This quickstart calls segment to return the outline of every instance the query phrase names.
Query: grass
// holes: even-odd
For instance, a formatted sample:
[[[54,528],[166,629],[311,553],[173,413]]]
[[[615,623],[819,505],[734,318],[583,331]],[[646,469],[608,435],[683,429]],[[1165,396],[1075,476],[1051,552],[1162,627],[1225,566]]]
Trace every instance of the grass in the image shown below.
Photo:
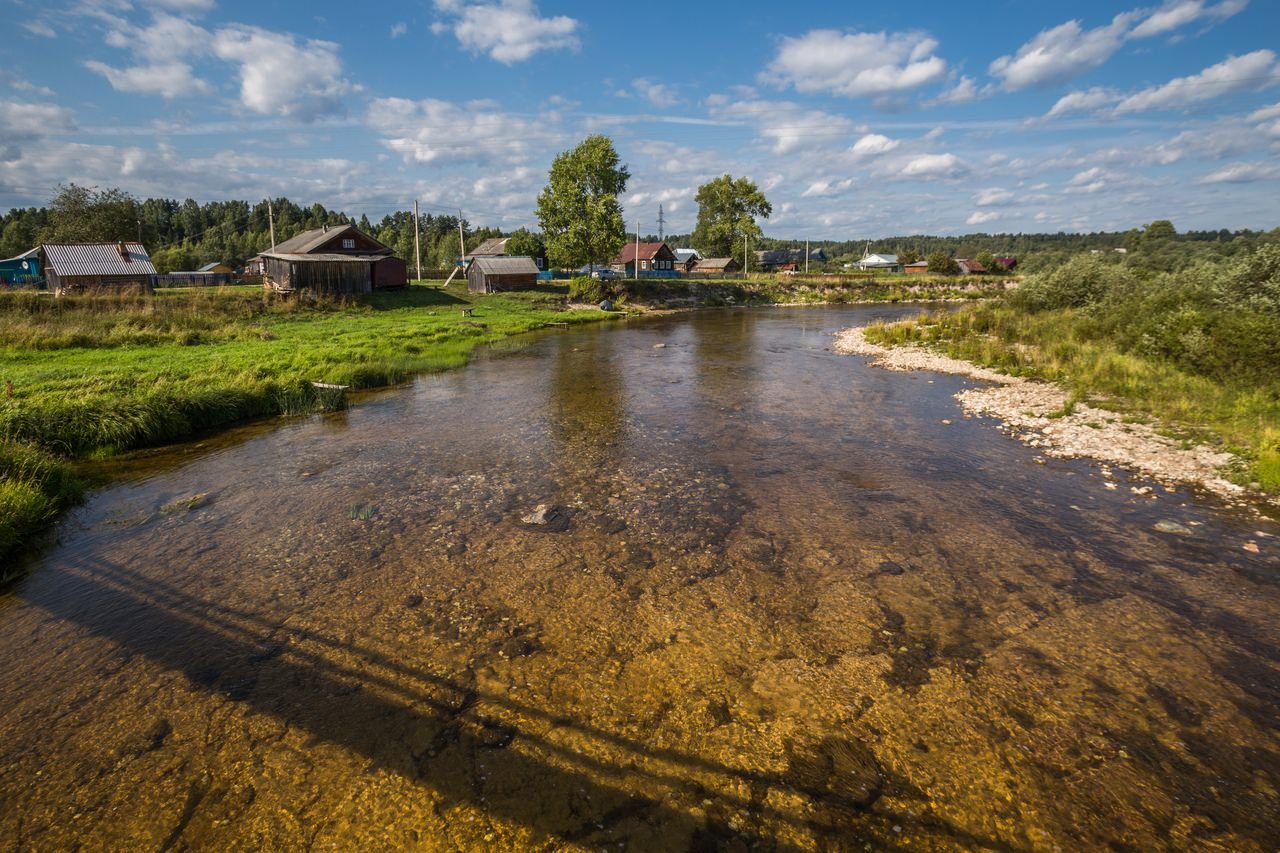
[[[1137,423],[1154,417],[1175,426],[1178,431],[1232,450],[1246,460],[1246,470],[1234,473],[1237,480],[1259,484],[1268,494],[1280,494],[1280,374],[1267,383],[1226,382],[1194,374],[1164,360],[1121,350],[1111,339],[1094,337],[1093,320],[1086,312],[1070,309],[1028,313],[998,302],[966,306],[958,311],[936,313],[923,318],[868,328],[867,339],[886,345],[913,343],[930,345],[955,357],[1017,375],[1033,376],[1062,384],[1072,393],[1068,410],[1082,399],[1097,400]]]
[[[314,388],[315,381],[361,389],[394,384],[421,373],[463,366],[477,349],[554,322],[580,323],[602,319],[600,311],[563,311],[566,288],[548,287],[528,292],[479,296],[467,293],[464,286],[448,288],[416,286],[359,300],[279,299],[258,289],[183,289],[159,292],[153,297],[82,296],[57,299],[28,292],[0,294],[0,551],[0,557],[13,552],[80,494],[63,460],[103,456],[140,447],[170,442],[252,418],[300,414],[346,405],[343,392]]]

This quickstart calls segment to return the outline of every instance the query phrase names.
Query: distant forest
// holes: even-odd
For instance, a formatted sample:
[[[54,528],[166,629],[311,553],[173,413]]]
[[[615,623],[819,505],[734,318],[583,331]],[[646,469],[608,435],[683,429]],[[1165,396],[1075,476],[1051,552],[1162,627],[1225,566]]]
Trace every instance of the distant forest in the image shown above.
[[[15,208],[0,216],[0,258],[13,257],[43,242],[141,240],[160,271],[193,270],[213,261],[236,267],[271,246],[267,202],[224,201],[201,204],[193,200],[151,199],[139,201],[123,191],[72,186],[63,186],[48,207]],[[1019,260],[1019,271],[1028,272],[1054,267],[1080,252],[1100,252],[1126,264],[1156,271],[1175,271],[1199,261],[1226,260],[1262,244],[1280,242],[1280,227],[1269,231],[1177,231],[1169,220],[1160,220],[1127,232],[975,234],[954,237],[914,236],[810,241],[810,248],[823,248],[831,270],[862,257],[864,250],[922,258],[939,251],[955,257],[1012,256]],[[315,203],[305,208],[284,197],[271,200],[277,242],[322,225],[353,224],[393,249],[402,258],[414,263],[414,231],[412,211],[397,211],[374,223],[364,215],[357,219]],[[451,267],[459,254],[459,221],[457,216],[425,214],[420,217],[420,239],[423,269]],[[474,227],[464,219],[461,224],[468,252],[485,239],[503,234],[498,228]],[[802,247],[805,241],[765,238],[755,249]],[[672,248],[690,246],[690,234],[665,236]]]

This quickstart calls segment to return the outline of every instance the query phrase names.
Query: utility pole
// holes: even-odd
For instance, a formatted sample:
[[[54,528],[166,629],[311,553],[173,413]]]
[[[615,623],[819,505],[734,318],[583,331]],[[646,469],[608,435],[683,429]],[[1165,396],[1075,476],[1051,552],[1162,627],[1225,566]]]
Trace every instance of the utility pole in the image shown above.
[[[420,283],[422,279],[420,248],[420,234],[419,217],[418,200],[415,198],[414,205],[415,243],[415,251],[417,271],[417,279]]]
[[[639,264],[640,238],[639,229],[640,223],[637,219],[636,230],[635,256],[633,260],[633,270],[634,276],[637,280],[640,278],[639,273]]]
[[[664,229],[665,221],[663,207],[660,203],[659,207],[658,224],[658,234],[660,242],[664,241]]]
[[[140,218],[136,220],[137,222],[137,232],[138,236],[137,239],[139,244],[143,243],[142,242],[142,223]]]
[[[458,215],[458,225],[460,245],[460,251],[459,264],[460,266],[464,264],[465,251],[465,242],[463,226],[462,210],[459,208]]]
[[[743,274],[744,280],[746,279],[748,267],[748,235],[744,230],[744,255]]]
[[[805,252],[805,272],[807,276],[809,272],[809,258],[810,254],[809,241],[810,240],[806,239]]]
[[[273,212],[271,199],[269,197],[267,200],[268,207],[269,225],[271,245],[271,251],[274,252],[276,244],[274,228]]]

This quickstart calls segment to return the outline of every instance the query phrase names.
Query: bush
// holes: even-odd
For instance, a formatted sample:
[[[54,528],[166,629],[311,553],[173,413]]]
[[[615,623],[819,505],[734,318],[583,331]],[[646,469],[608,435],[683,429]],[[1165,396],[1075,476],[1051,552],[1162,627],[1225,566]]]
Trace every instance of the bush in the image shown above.
[[[1112,293],[1133,290],[1138,278],[1132,271],[1115,263],[1105,262],[1096,255],[1077,255],[1055,268],[1029,277],[1010,297],[1011,304],[1031,312],[1068,308],[1082,308],[1096,304]]]
[[[569,289],[569,297],[571,301],[583,303],[596,304],[611,296],[610,288],[602,281],[586,276],[577,276],[570,280]]]

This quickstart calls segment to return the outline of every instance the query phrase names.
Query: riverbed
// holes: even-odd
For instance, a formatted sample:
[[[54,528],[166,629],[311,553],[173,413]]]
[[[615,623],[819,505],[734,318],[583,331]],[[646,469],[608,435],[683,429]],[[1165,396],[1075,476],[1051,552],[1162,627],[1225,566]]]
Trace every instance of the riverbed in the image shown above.
[[[467,368],[360,398],[345,412],[245,426],[210,439],[123,458],[0,604],[0,838],[16,849],[357,849],[500,850],[1131,849],[1273,850],[1280,824],[1280,528],[1201,495],[1079,460],[1047,459],[959,408],[953,396],[977,381],[951,375],[881,371],[831,351],[834,331],[915,312],[906,305],[713,311],[535,336],[519,348],[493,350]]]

